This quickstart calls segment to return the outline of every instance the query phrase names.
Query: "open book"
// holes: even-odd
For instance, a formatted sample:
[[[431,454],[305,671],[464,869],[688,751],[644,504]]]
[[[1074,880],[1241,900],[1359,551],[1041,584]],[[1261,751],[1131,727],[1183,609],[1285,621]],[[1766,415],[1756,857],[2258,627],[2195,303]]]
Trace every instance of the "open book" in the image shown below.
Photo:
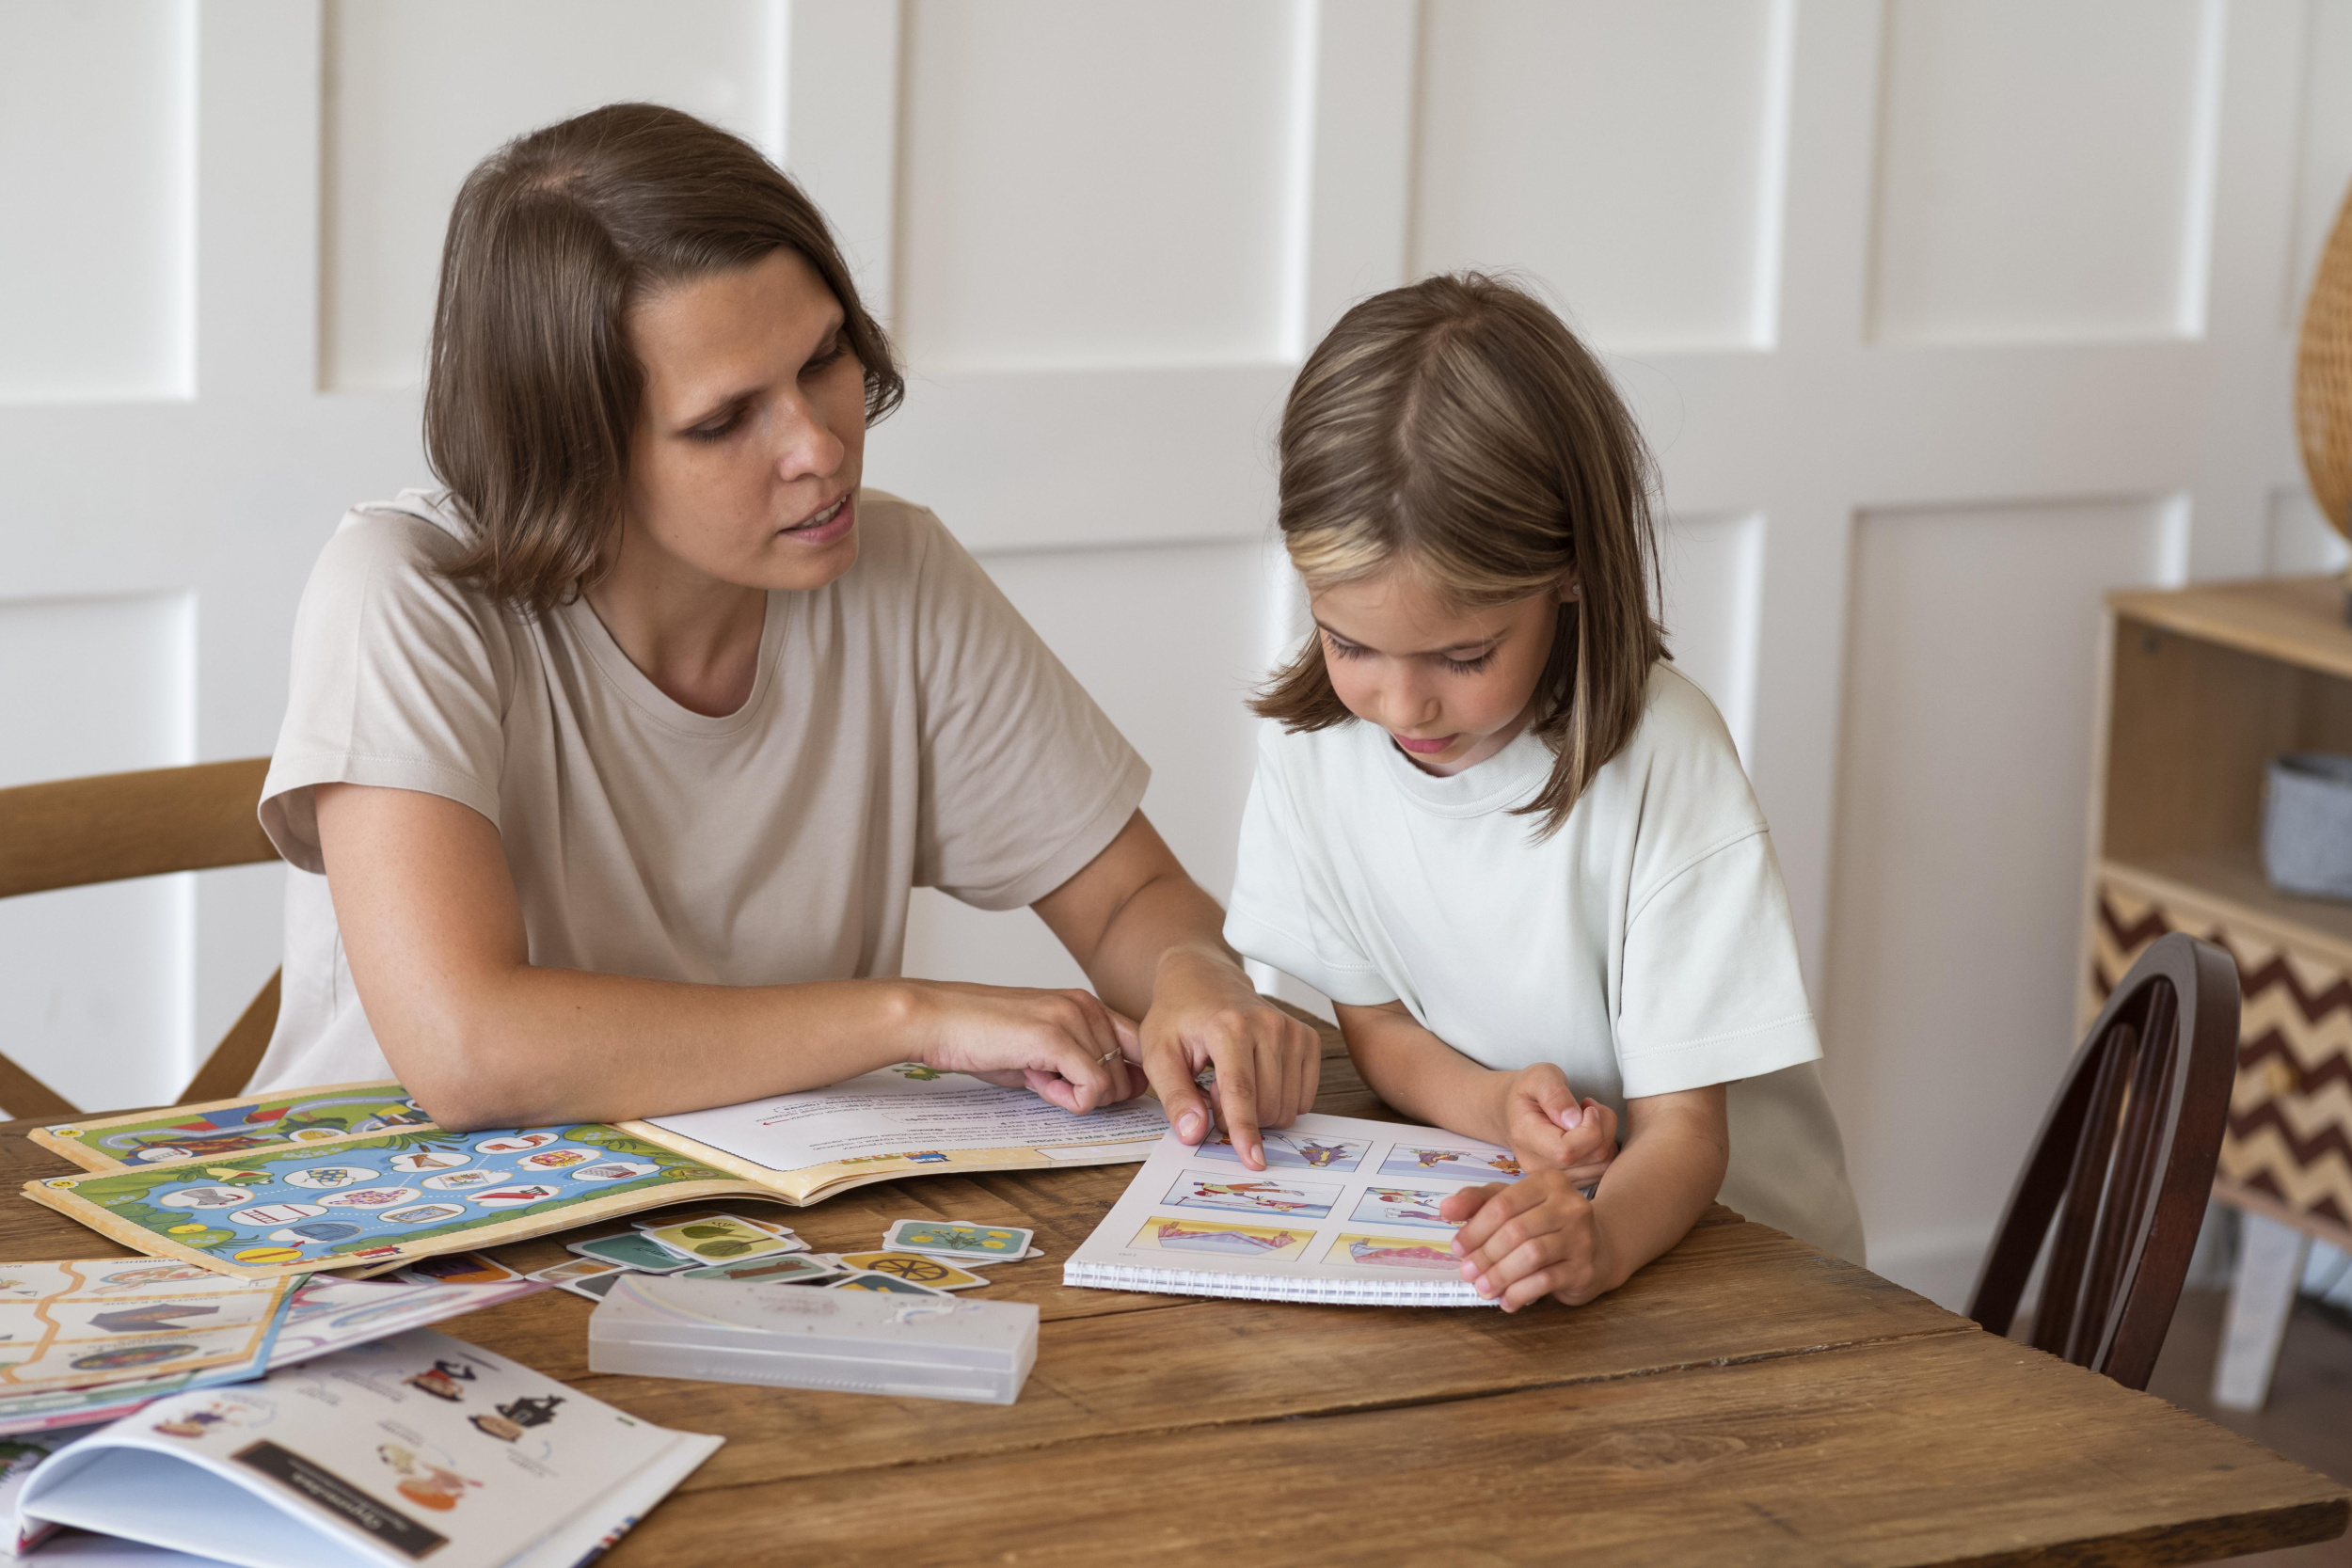
[[[852,1187],[913,1175],[1119,1163],[1142,1159],[1168,1125],[1157,1101],[1143,1099],[1078,1117],[1024,1091],[905,1064],[818,1090],[646,1121],[453,1132],[436,1126],[396,1083],[351,1085],[44,1127],[29,1135],[93,1174],[27,1181],[25,1195],[136,1250],[248,1278],[351,1267],[373,1273],[436,1253],[494,1245],[680,1201],[746,1196],[803,1206]]]
[[[1450,1248],[1455,1227],[1438,1215],[1445,1197],[1469,1186],[1518,1180],[1522,1170],[1509,1150],[1430,1128],[1310,1114],[1287,1128],[1263,1133],[1267,1171],[1248,1171],[1221,1131],[1196,1148],[1168,1132],[1104,1220],[1065,1263],[1064,1284],[1114,1290],[1343,1304],[1449,1306],[1493,1306],[1462,1278]]]
[[[431,1564],[443,1568],[573,1568],[625,1533],[723,1441],[654,1427],[517,1364],[428,1330],[415,1330],[271,1373],[259,1382],[179,1394],[158,1402],[44,1455],[33,1468],[12,1465],[0,1495],[14,1492],[15,1542],[27,1545],[60,1523],[248,1568]]]

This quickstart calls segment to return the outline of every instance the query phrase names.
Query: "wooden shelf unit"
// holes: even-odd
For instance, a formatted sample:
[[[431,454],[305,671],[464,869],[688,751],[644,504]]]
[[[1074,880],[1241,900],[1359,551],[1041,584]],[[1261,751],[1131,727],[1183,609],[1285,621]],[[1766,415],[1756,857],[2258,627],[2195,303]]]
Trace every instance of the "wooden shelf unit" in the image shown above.
[[[2352,627],[2344,622],[2344,585],[2334,577],[2258,580],[2109,595],[2089,881],[2085,1022],[2141,949],[2168,930],[2186,930],[2228,948],[2239,965],[2245,998],[2239,1065],[2217,1191],[2339,1244],[2352,1244],[2352,903],[2297,897],[2276,891],[2263,872],[2258,850],[2265,775],[2274,757],[2294,751],[2352,752]]]

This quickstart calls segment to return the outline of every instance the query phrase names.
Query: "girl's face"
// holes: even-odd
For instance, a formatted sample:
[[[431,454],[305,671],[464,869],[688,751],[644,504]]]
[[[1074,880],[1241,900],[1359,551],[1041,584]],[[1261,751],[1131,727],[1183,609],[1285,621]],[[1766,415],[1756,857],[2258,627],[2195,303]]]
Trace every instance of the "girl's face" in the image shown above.
[[[687,585],[714,581],[759,589],[814,589],[840,578],[857,560],[855,503],[866,432],[864,371],[842,337],[843,309],[812,266],[797,253],[782,248],[747,267],[668,287],[645,298],[628,314],[628,336],[644,372],[644,396],[632,443],[621,567]]]
[[[1536,689],[1552,646],[1563,592],[1549,589],[1502,606],[1467,611],[1444,600],[1407,566],[1369,578],[1311,590],[1311,603],[1333,688],[1355,716],[1386,730],[1407,757],[1426,772],[1442,776],[1459,772],[1502,751],[1533,717]]]

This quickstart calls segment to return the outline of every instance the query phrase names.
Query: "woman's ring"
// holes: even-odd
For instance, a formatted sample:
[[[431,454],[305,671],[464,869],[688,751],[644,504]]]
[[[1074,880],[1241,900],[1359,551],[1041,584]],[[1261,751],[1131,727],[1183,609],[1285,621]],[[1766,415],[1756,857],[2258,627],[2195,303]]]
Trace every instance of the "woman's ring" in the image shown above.
[[[1099,1065],[1105,1065],[1121,1053],[1120,1047],[1116,1046],[1096,1059]]]

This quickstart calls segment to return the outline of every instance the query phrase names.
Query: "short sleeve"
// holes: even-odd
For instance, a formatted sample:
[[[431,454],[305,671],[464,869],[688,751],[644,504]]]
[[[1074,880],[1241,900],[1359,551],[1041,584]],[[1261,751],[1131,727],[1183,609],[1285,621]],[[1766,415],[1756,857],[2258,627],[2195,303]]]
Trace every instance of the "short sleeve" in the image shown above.
[[[1799,967],[1792,920],[1769,835],[1759,826],[1708,849],[1662,881],[1643,905],[1629,911],[1623,954],[1616,1045],[1627,1097],[1639,1098],[1756,1077],[1820,1057],[1820,1049]]]
[[[971,557],[935,519],[924,514],[917,631],[921,752],[915,880],[981,909],[1006,910],[1035,902],[1079,872],[1115,838],[1142,801],[1150,771],[1137,753]]]
[[[459,546],[450,535],[423,519],[390,511],[355,513],[326,546],[306,588],[295,619],[288,709],[263,786],[261,825],[288,862],[307,871],[322,872],[312,792],[319,784],[348,783],[415,790],[456,800],[498,824],[502,740],[501,670],[510,662],[500,613],[482,597],[434,570],[436,558]]]
[[[1315,844],[1303,833],[1279,758],[1279,740],[1270,727],[1263,733],[1256,769],[1245,808],[1238,847],[1236,876],[1223,935],[1237,952],[1298,978],[1339,1004],[1371,1006],[1397,1000],[1397,993],[1348,932],[1339,898]]]

